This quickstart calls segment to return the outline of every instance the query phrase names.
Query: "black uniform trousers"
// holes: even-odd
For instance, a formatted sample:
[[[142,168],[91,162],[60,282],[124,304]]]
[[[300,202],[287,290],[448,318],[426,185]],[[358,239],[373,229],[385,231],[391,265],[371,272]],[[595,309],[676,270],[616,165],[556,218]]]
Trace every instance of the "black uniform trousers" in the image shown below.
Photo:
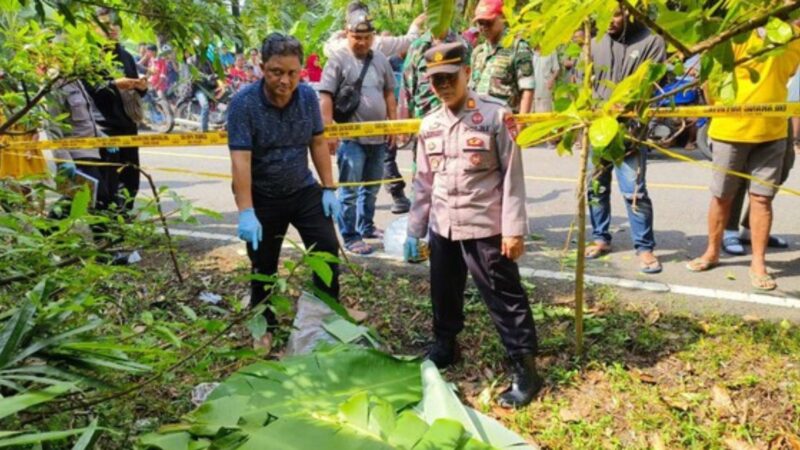
[[[432,232],[430,236],[430,262],[434,333],[437,338],[448,339],[454,338],[464,328],[464,296],[467,274],[471,275],[482,297],[509,356],[516,357],[537,352],[537,339],[533,317],[526,294],[522,286],[518,265],[501,254],[501,236],[459,241],[454,241]]]
[[[280,253],[286,232],[290,224],[297,229],[306,248],[314,246],[313,250],[338,255],[339,245],[332,219],[324,215],[322,204],[322,189],[317,185],[311,185],[283,198],[266,198],[253,194],[255,214],[262,227],[263,237],[256,250],[248,243],[247,248],[252,267],[252,274],[273,275],[277,273]],[[334,299],[339,298],[338,264],[330,264],[333,274],[331,285],[327,286],[318,276],[314,275],[313,282],[316,288]],[[270,282],[251,280],[251,305],[256,305],[264,301],[271,286]],[[277,323],[274,313],[268,308],[264,314],[270,327],[274,327]]]
[[[135,167],[126,167],[121,170],[118,175],[120,188],[127,190],[127,198],[120,189],[118,192],[119,197],[118,202],[123,211],[128,212],[133,208],[135,199],[138,194],[140,186],[140,173],[139,168],[140,164],[139,147],[121,147],[118,158],[120,164],[129,164]],[[136,126],[129,128],[104,128],[103,131],[110,136],[134,136],[138,134]]]

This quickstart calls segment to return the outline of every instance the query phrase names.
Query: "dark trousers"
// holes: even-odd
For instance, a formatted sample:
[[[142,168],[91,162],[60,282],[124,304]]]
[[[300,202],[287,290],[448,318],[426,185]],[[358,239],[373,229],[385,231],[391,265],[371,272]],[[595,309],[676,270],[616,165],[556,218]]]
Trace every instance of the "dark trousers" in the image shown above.
[[[537,337],[532,314],[525,291],[522,286],[517,264],[501,254],[501,236],[472,240],[454,241],[431,232],[430,241],[431,294],[433,306],[433,325],[435,337],[445,339],[454,338],[464,328],[464,295],[467,273],[471,275],[482,297],[509,356],[514,357],[537,353]]]
[[[290,224],[297,229],[306,248],[314,247],[314,251],[327,252],[335,256],[338,254],[339,246],[332,219],[325,216],[322,207],[322,191],[319,186],[315,185],[302,189],[287,197],[270,199],[254,195],[254,205],[256,216],[263,229],[263,239],[255,251],[250,244],[247,245],[248,255],[251,261],[253,274],[273,275],[277,273],[280,253],[284,238]],[[323,293],[335,299],[339,297],[338,264],[329,264],[333,272],[332,286],[328,286],[315,274],[313,280],[314,286]],[[272,283],[253,280],[251,284],[251,306],[263,302]],[[268,308],[265,313],[268,324],[274,327],[277,323],[274,313]]]
[[[120,189],[118,203],[125,211],[129,211],[133,208],[135,198],[138,194],[140,186],[140,173],[138,168],[140,164],[139,147],[120,147],[119,160],[119,164],[128,164],[136,167],[126,167],[120,171],[118,178],[122,189],[127,190],[127,197]],[[134,136],[138,134],[137,128],[104,128],[104,132],[110,136]]]
[[[383,175],[384,179],[388,179],[403,178],[399,170],[396,160],[398,148],[396,144],[394,144],[388,148],[385,155],[384,164],[384,171]],[[403,195],[406,184],[403,180],[392,182],[387,184],[387,190],[393,197]]]

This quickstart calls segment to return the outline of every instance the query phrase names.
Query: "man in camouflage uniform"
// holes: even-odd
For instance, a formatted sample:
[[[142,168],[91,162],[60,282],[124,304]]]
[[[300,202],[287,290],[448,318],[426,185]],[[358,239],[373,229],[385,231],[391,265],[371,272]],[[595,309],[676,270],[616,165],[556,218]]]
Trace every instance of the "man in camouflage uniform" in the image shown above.
[[[469,86],[478,93],[491,96],[504,101],[516,113],[529,113],[533,102],[535,82],[533,64],[533,53],[527,42],[517,36],[510,47],[504,49],[502,42],[507,32],[502,10],[504,0],[481,0],[477,7],[475,20],[485,41],[475,49],[472,58],[472,75]]]
[[[405,60],[400,96],[399,113],[399,118],[422,118],[442,103],[434,94],[426,74],[427,68],[427,63],[424,56],[425,52],[437,44],[458,42],[465,46],[467,54],[467,62],[471,56],[471,47],[461,36],[451,31],[442,39],[436,38],[429,31],[412,43]]]

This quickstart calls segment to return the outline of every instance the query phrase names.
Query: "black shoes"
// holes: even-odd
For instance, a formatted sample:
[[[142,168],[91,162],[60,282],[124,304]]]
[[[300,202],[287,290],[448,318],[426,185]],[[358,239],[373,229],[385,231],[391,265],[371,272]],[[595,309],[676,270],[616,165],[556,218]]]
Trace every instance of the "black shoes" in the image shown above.
[[[517,357],[511,359],[512,375],[512,386],[498,398],[498,403],[501,407],[509,409],[523,407],[530,403],[543,386],[543,380],[539,375],[536,368],[536,363],[534,355],[530,354]]]
[[[433,345],[429,348],[425,357],[433,362],[440,370],[448,367],[456,362],[460,359],[460,353],[456,339],[443,339],[437,338]]]
[[[393,203],[391,207],[391,212],[394,214],[402,214],[406,213],[410,210],[411,202],[402,192],[396,195],[393,195]]]

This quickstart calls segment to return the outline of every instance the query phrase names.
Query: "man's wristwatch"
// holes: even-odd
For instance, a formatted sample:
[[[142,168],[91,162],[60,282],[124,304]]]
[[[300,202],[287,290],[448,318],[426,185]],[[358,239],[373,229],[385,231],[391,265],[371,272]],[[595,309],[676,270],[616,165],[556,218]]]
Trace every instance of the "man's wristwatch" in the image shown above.
[[[321,186],[322,190],[332,191],[336,191],[337,189],[336,187],[332,186],[323,186],[325,185]]]

